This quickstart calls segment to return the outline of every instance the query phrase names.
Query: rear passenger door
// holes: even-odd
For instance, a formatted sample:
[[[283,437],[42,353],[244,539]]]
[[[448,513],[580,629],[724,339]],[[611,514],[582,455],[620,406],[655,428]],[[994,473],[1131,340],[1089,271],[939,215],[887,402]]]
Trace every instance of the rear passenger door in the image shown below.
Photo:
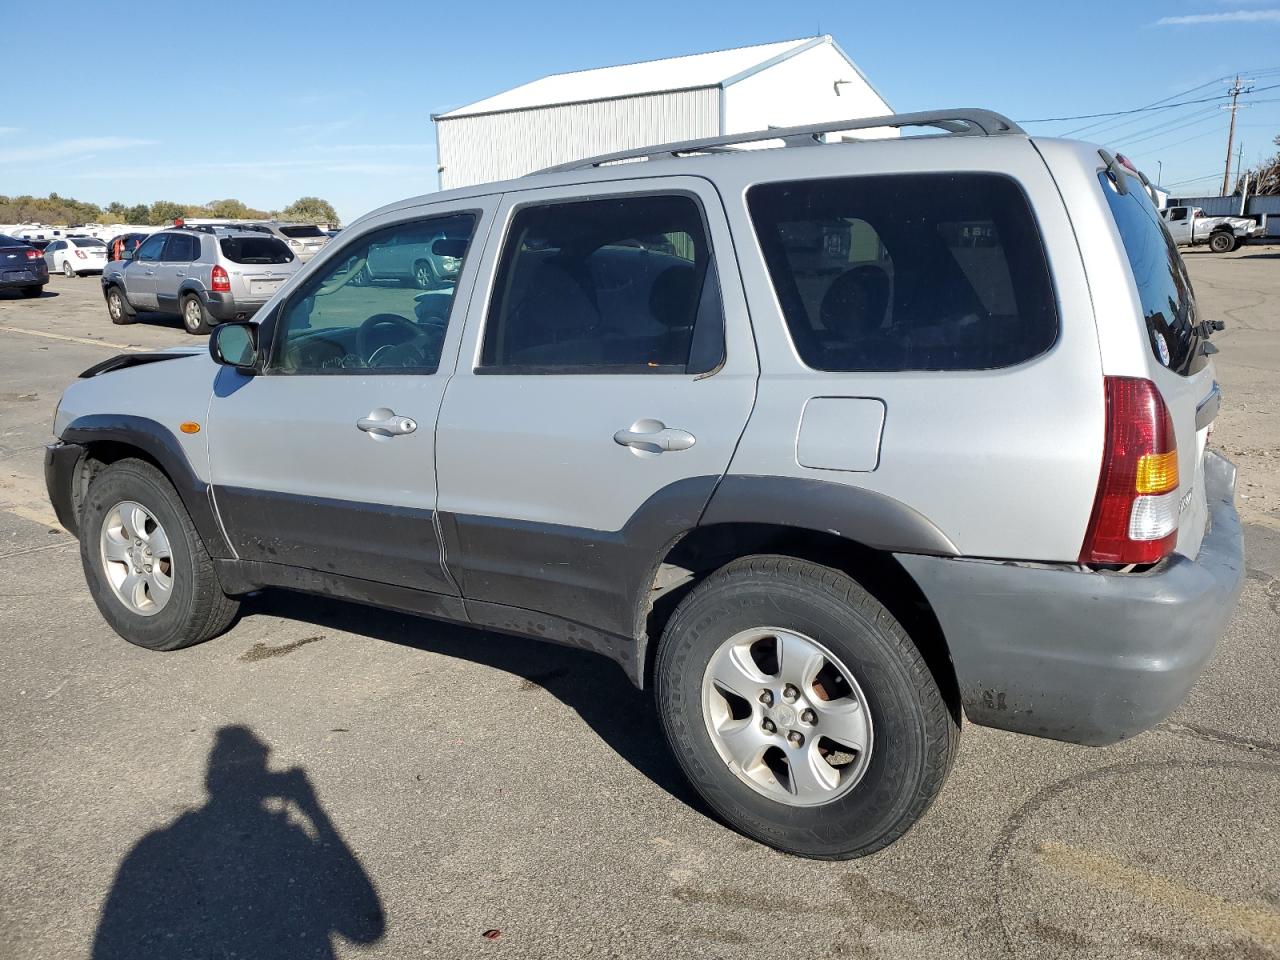
[[[635,633],[637,595],[643,596],[662,548],[696,523],[730,458],[751,410],[758,367],[742,290],[720,200],[705,180],[681,177],[523,192],[504,196],[492,243],[479,270],[490,296],[473,298],[457,372],[448,387],[437,432],[439,507],[448,563],[477,622],[503,622],[501,610],[511,605],[562,617],[628,637]]]
[[[196,259],[200,241],[194,234],[169,234],[159,262],[155,266],[155,287],[157,307],[163,311],[175,313],[179,311],[178,298],[178,291],[188,274],[192,261]]]

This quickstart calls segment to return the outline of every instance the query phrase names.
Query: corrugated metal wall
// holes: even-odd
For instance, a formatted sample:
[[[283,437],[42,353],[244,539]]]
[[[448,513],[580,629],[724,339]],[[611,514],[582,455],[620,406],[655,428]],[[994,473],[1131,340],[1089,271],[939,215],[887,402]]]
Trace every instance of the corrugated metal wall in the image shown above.
[[[476,116],[436,120],[436,130],[441,170],[442,189],[516,177],[552,165],[599,154],[653,144],[713,136],[720,131],[720,92],[717,87]]]

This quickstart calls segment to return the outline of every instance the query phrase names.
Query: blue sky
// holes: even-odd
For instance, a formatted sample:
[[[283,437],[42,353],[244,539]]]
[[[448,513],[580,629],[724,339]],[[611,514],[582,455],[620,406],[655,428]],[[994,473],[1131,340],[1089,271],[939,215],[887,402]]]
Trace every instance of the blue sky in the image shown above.
[[[865,2],[818,0],[707,2],[399,2],[221,2],[216,5],[62,3],[58,22],[7,31],[0,53],[9,92],[23,86],[31,96],[5,98],[0,113],[0,193],[62,194],[96,202],[205,201],[233,196],[262,208],[280,208],[303,194],[329,198],[345,221],[390,200],[436,189],[432,115],[546,74],[824,33],[832,34],[898,111],[957,105],[988,106],[1020,120],[1104,112],[1217,95],[1226,88],[1216,78],[1239,71],[1274,91],[1258,92],[1238,119],[1247,163],[1276,152],[1271,138],[1280,132],[1280,0],[1166,0],[1162,2]],[[1161,161],[1165,184],[1204,177],[1178,190],[1212,189],[1222,172],[1227,114],[1207,103],[1142,114],[1084,133],[1131,154],[1154,175]],[[1062,133],[1087,124],[1083,121],[1030,124],[1035,133]]]

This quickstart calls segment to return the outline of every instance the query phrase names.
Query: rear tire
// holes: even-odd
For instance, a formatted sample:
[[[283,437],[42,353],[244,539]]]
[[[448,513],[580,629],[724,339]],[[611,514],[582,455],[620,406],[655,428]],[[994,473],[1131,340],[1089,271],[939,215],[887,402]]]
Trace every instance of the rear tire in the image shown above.
[[[1233,234],[1223,231],[1212,233],[1209,243],[1211,251],[1221,254],[1230,252],[1236,248],[1236,239]]]
[[[108,289],[106,299],[109,316],[113,324],[122,325],[134,322],[136,313],[119,287],[113,286]]]
[[[43,288],[40,286],[22,287],[20,292],[21,296],[29,298],[39,297],[42,293]]]
[[[435,290],[439,285],[439,278],[434,266],[430,261],[425,259],[415,262],[413,270],[414,285],[418,288],[424,290]]]
[[[197,295],[193,294],[186,294],[181,301],[181,314],[184,327],[189,334],[196,335],[204,335],[209,333],[212,327],[212,319]]]
[[[692,786],[727,823],[748,836],[783,851],[816,859],[849,859],[873,853],[898,839],[921,817],[941,789],[958,749],[959,727],[918,648],[891,613],[842,571],[778,555],[738,559],[707,578],[682,601],[666,628],[657,653],[655,697],[669,744]],[[855,742],[850,719],[860,716],[864,733],[861,747],[843,747]],[[731,683],[742,685],[742,697],[720,685],[727,665]],[[805,664],[795,687],[781,680],[797,677],[795,664]],[[732,764],[727,753],[747,758]]]
[[[142,460],[126,459],[106,467],[90,483],[80,518],[81,558],[90,592],[104,619],[125,640],[148,649],[168,652],[199,643],[224,631],[233,622],[240,603],[225,595],[203,543],[174,488],[157,468]],[[156,571],[161,569],[161,555],[167,552],[166,591],[155,590],[153,580],[134,590],[129,579],[131,558],[139,558],[139,563],[154,562]],[[154,555],[131,553],[125,561],[109,558],[136,541],[139,548],[154,549]],[[131,515],[150,518],[134,530]]]
[[[75,278],[77,275],[76,271],[73,269],[69,261],[63,261],[63,275],[68,278]]]

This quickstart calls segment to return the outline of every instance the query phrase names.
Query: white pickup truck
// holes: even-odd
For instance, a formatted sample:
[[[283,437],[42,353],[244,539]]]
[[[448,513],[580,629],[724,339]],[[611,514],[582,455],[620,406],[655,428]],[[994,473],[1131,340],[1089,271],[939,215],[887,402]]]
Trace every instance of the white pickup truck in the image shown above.
[[[1214,253],[1225,253],[1235,249],[1242,241],[1261,235],[1263,229],[1261,225],[1246,217],[1222,217],[1206,216],[1200,207],[1172,206],[1160,210],[1160,215],[1164,219],[1177,246],[1207,244]]]

